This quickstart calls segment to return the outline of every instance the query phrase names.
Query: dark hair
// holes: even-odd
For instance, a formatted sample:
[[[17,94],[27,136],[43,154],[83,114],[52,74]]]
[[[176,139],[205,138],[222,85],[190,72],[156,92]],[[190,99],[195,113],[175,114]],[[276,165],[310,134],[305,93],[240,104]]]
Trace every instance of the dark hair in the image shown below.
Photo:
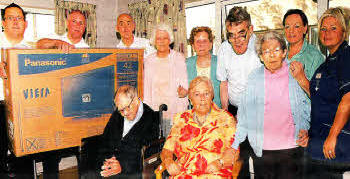
[[[249,26],[250,24],[251,26],[251,19],[250,15],[247,11],[245,7],[234,6],[234,7],[230,9],[229,13],[225,21],[227,23],[234,23],[239,24],[243,22],[243,21],[247,21]]]
[[[307,17],[303,11],[299,9],[289,9],[286,13],[283,18],[283,26],[285,26],[285,22],[286,18],[290,15],[296,14],[300,16],[302,20],[303,24],[303,26],[308,26],[308,21]],[[308,32],[308,28],[306,32],[306,33]],[[304,34],[304,38],[305,36],[306,34]]]
[[[14,3],[11,3],[11,4],[7,6],[3,9],[1,9],[1,16],[3,21],[5,21],[5,13],[8,8],[12,8],[14,7],[20,9],[24,17],[24,20],[26,20],[26,14],[22,8],[18,5]]]

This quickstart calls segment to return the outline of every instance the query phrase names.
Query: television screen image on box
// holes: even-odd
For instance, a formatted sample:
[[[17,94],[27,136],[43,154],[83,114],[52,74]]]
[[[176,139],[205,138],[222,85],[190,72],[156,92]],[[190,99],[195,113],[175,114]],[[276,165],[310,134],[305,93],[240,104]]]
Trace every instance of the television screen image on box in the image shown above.
[[[113,113],[113,100],[115,88],[115,80],[114,82],[115,75],[115,71],[114,66],[108,66],[102,68],[91,70],[84,73],[79,74],[62,78],[61,82],[62,84],[62,112],[64,117],[74,117],[73,119],[98,117],[102,114]]]

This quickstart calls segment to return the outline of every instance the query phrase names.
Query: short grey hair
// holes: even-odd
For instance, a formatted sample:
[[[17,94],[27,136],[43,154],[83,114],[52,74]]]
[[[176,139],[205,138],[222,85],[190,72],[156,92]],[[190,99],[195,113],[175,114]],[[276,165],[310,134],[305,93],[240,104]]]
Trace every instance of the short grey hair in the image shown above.
[[[283,51],[287,49],[286,41],[285,41],[284,37],[280,34],[274,31],[267,31],[267,32],[260,36],[256,42],[255,46],[257,54],[260,55],[262,55],[262,45],[265,41],[272,40],[277,40],[279,42],[280,46]]]
[[[188,95],[190,99],[192,98],[192,94],[194,89],[198,84],[203,83],[207,84],[208,87],[213,98],[214,96],[214,89],[211,81],[208,77],[204,76],[198,76],[192,80],[189,85],[188,94],[190,95]]]
[[[114,97],[115,99],[121,95],[122,95],[122,94],[126,96],[130,99],[133,99],[134,97],[138,97],[137,93],[137,89],[135,87],[128,85],[124,85],[120,87],[119,87],[117,91],[115,93]]]
[[[156,36],[157,30],[164,31],[166,31],[168,33],[170,40],[170,44],[174,42],[174,36],[172,28],[167,24],[163,23],[159,23],[161,24],[156,25],[153,30],[150,38],[150,43],[153,45],[155,45]]]

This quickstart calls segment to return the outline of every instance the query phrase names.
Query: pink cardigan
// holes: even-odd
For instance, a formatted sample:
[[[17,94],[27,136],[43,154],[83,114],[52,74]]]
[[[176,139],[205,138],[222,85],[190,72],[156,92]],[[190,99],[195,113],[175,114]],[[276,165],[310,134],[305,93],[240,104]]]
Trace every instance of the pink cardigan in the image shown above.
[[[176,113],[185,111],[187,109],[188,101],[187,97],[183,98],[179,98],[177,94],[177,89],[179,85],[180,85],[186,89],[188,89],[188,84],[187,71],[185,62],[185,58],[183,54],[176,51],[171,50],[169,56],[169,67],[170,71],[168,71],[170,76],[171,82],[170,80],[169,95],[170,97],[168,107],[168,111],[164,113],[164,118],[168,119],[172,119]],[[157,60],[156,51],[145,58],[144,63],[144,102],[150,106],[154,110],[158,110],[160,104],[155,104],[155,98],[162,98],[151,89],[154,88],[152,85],[152,80],[157,80],[157,77],[153,75],[153,71],[159,70],[155,64],[155,60]]]

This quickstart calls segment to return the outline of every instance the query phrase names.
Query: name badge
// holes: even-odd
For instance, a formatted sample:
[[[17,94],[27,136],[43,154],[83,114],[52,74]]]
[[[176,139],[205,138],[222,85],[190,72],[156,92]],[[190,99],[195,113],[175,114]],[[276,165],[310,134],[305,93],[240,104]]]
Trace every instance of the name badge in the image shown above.
[[[320,79],[322,75],[322,73],[317,73],[315,78],[318,79]]]

